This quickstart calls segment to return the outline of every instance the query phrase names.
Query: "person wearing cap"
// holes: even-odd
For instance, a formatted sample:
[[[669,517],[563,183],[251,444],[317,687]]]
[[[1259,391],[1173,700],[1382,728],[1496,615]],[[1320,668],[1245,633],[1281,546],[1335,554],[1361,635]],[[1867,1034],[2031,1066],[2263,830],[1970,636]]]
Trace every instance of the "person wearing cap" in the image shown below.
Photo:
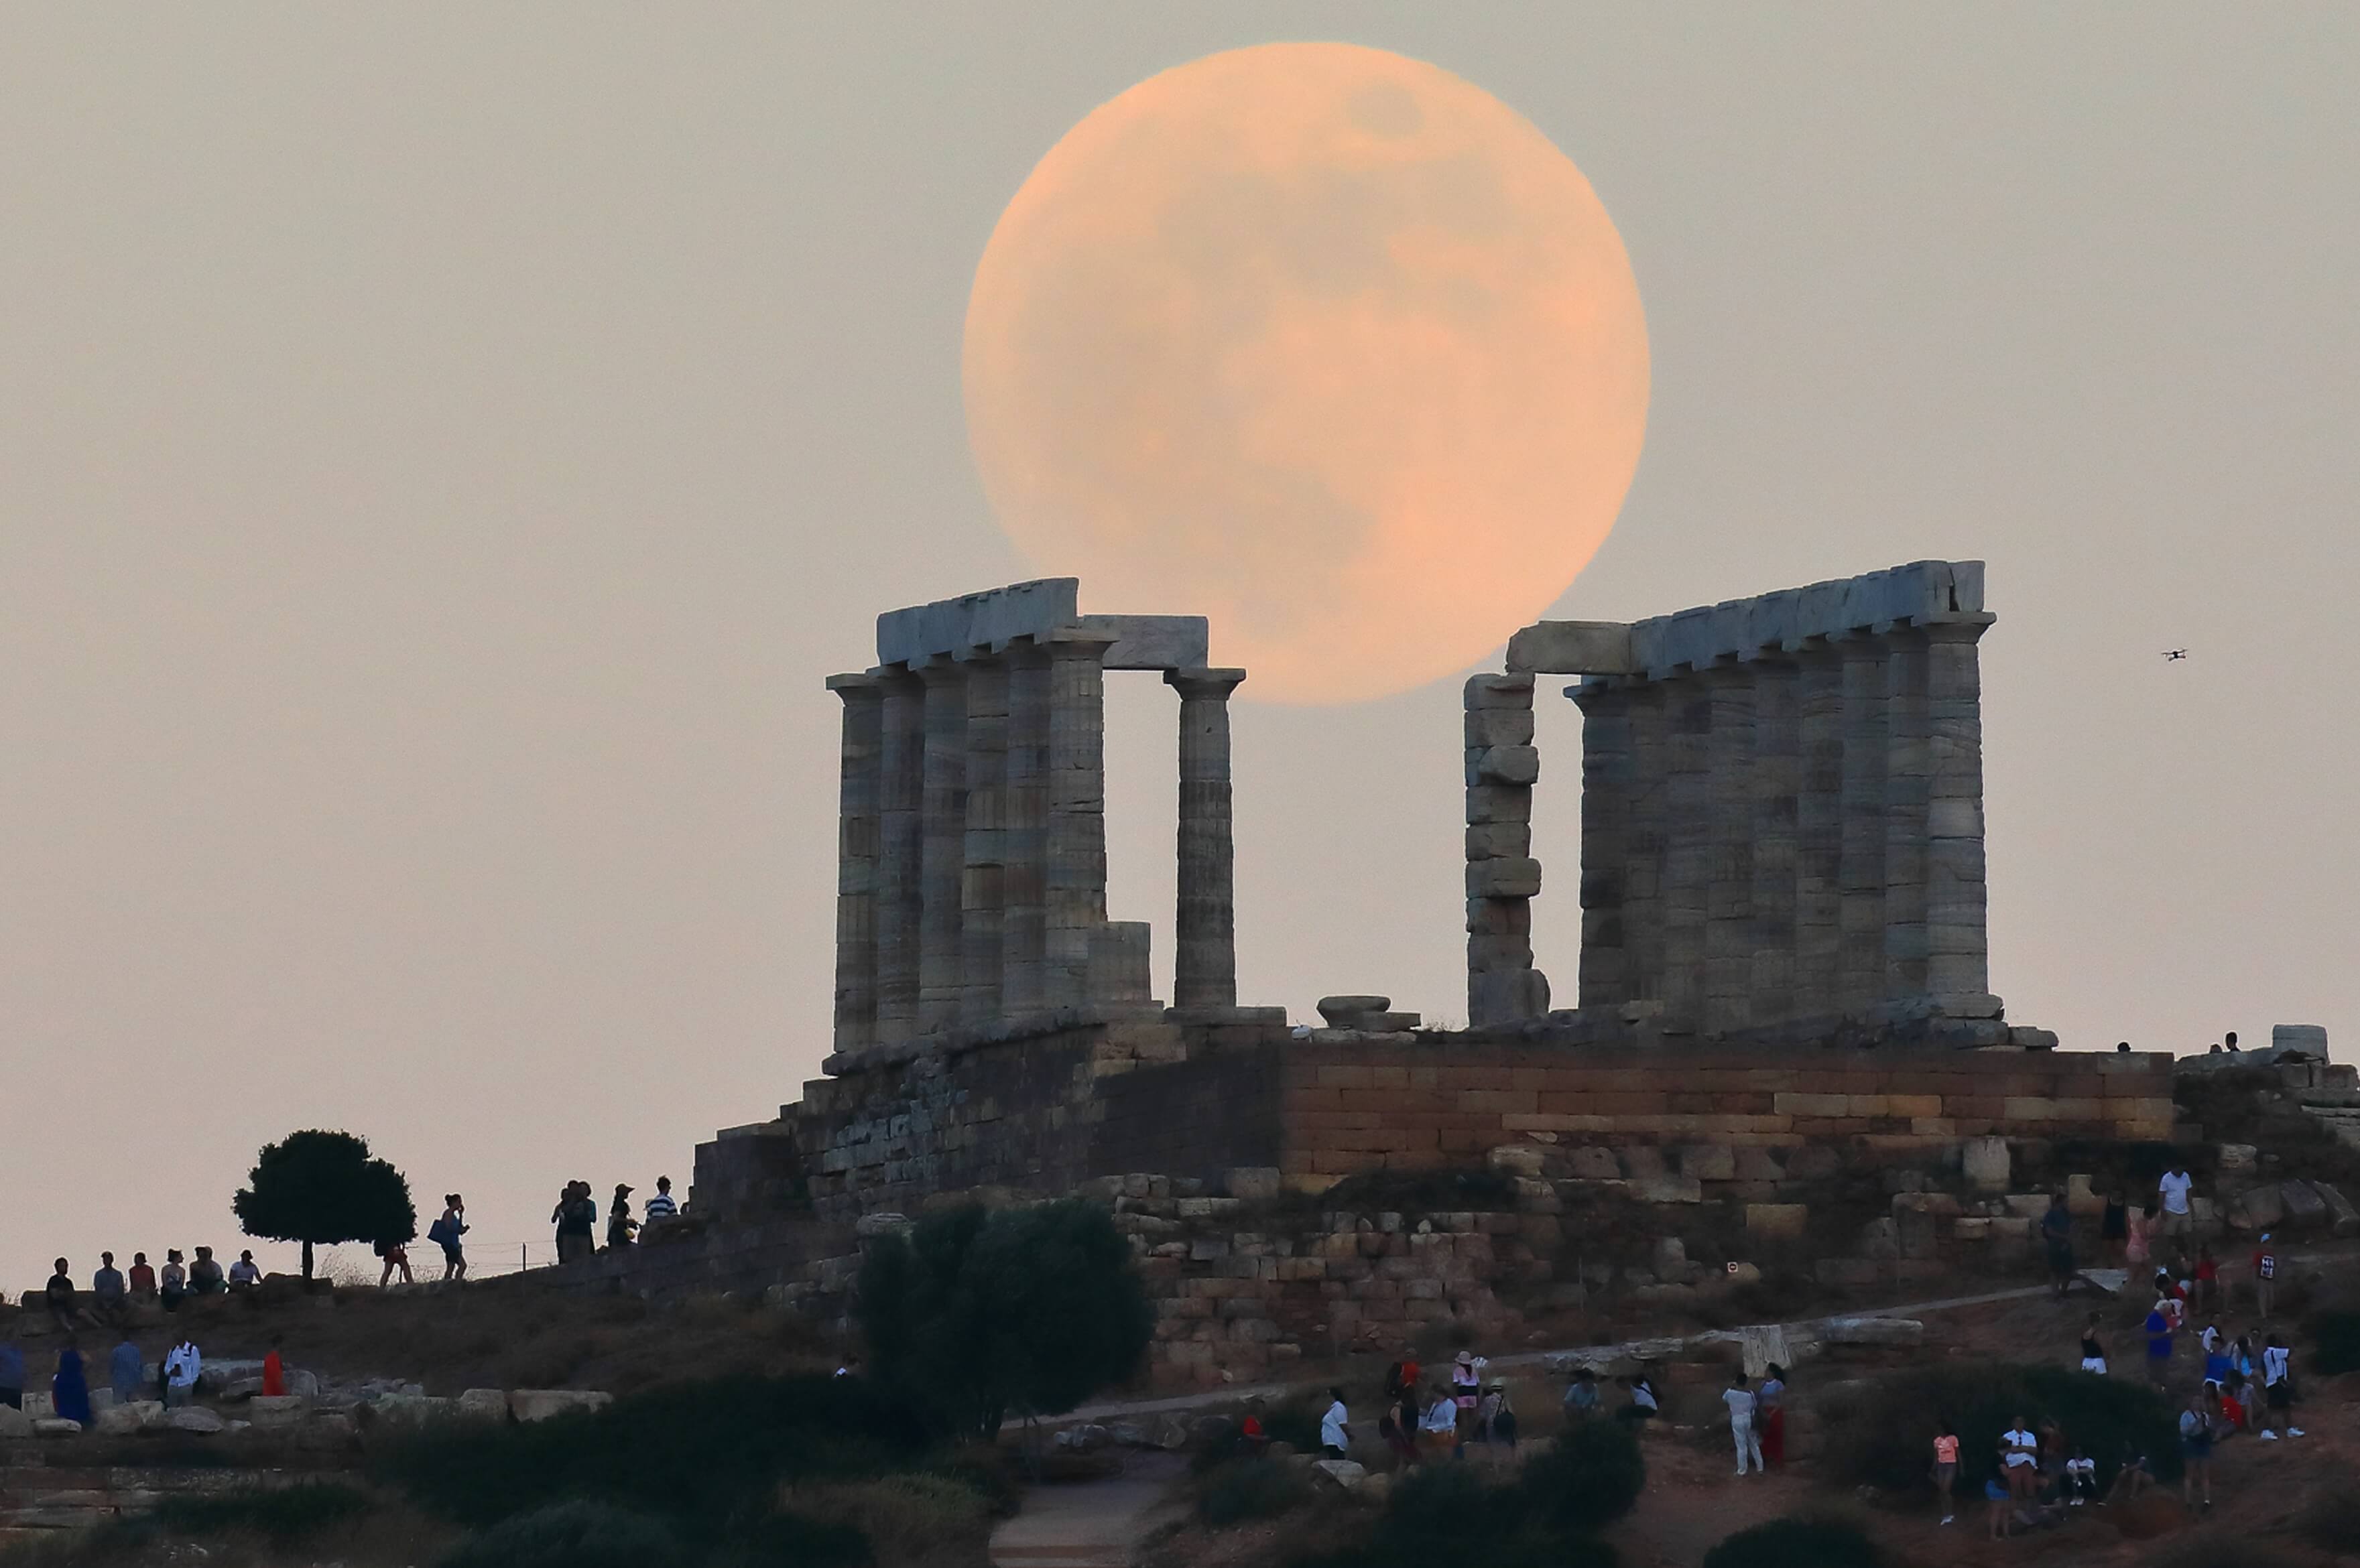
[[[1488,1362],[1462,1349],[1456,1356],[1451,1373],[1451,1392],[1458,1412],[1458,1437],[1454,1448],[1454,1457],[1463,1459],[1469,1432],[1478,1422],[1482,1385],[1481,1369]]]
[[[2279,1261],[2274,1247],[2272,1233],[2263,1233],[2251,1262],[2254,1289],[2258,1316],[2266,1321],[2271,1316],[2274,1304],[2275,1282],[2278,1276]]]
[[[617,1183],[610,1206],[606,1242],[609,1249],[624,1248],[632,1245],[639,1223],[631,1216],[628,1196],[634,1190],[628,1183]]]

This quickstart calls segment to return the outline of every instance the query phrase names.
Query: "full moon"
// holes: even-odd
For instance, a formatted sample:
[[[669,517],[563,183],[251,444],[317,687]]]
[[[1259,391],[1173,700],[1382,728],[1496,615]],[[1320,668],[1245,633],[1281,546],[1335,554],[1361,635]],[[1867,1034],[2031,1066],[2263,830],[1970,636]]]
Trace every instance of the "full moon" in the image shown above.
[[[1644,436],[1650,366],[1642,304],[1621,237],[1581,170],[1529,122],[1480,88],[1434,66],[1379,49],[1335,43],[1287,43],[1226,51],[1161,72],[1095,109],[1047,152],[1006,208],[980,258],[966,321],[962,375],[970,440],[987,496],[1017,546],[1044,572],[1079,576],[1091,610],[1207,614],[1215,661],[1251,671],[1240,695],[1297,703],[1347,702],[1402,691],[1470,666],[1570,585],[1609,533],[1633,474]]]

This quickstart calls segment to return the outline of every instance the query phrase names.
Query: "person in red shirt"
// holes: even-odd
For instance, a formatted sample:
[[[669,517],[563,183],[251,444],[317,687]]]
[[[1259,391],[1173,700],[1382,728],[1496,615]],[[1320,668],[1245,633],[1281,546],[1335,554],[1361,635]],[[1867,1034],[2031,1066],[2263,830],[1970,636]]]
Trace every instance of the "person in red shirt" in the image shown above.
[[[151,1299],[157,1294],[157,1276],[143,1252],[136,1252],[133,1263],[127,1273],[126,1282],[129,1294],[134,1298]]]
[[[279,1348],[283,1336],[274,1335],[270,1348],[264,1360],[262,1370],[262,1394],[266,1397],[280,1397],[286,1392],[283,1363]]]
[[[2201,1247],[2194,1270],[2198,1305],[2201,1310],[2217,1312],[2221,1307],[2218,1281],[2218,1266],[2207,1244]]]

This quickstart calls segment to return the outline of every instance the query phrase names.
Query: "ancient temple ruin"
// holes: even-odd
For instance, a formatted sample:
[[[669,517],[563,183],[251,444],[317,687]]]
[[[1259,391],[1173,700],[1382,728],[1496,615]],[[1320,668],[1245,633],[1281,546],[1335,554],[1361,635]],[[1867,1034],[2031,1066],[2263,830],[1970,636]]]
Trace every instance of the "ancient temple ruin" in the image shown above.
[[[1080,615],[1076,579],[1030,582],[880,615],[875,668],[827,680],[843,702],[835,1029],[836,1056],[967,1030],[1160,1010],[1150,996],[1150,927],[1107,918],[1103,681],[1106,670],[1158,670],[1179,695],[1175,1007],[1185,1010],[1225,1009],[1236,1002],[1229,697],[1246,671],[1207,667],[1207,622],[1194,615]]]
[[[1546,1015],[1550,990],[1531,958],[1532,901],[1542,882],[1529,829],[1540,757],[1533,744],[1535,675],[1582,674],[1566,692],[1582,710],[1579,1009],[1622,1008],[1670,1032],[1723,1036],[1808,1020],[1871,1020],[1903,1010],[1983,1020],[2001,1016],[1987,980],[1978,638],[1995,618],[1983,608],[1983,563],[1924,561],[1631,623],[1541,622],[1511,639],[1504,673],[1474,676],[1466,685],[1468,965],[1470,1019],[1479,1026]]]

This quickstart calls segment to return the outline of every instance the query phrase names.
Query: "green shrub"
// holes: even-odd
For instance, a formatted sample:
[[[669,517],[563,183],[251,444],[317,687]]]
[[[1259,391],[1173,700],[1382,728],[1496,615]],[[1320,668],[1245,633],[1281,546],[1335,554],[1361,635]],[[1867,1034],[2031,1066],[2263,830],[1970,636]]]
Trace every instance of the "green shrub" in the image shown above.
[[[1273,1442],[1284,1442],[1302,1453],[1317,1454],[1321,1450],[1320,1431],[1325,1413],[1332,1399],[1326,1388],[1295,1389],[1262,1413],[1265,1436]]]
[[[1644,1487],[1645,1467],[1639,1443],[1626,1426],[1620,1421],[1589,1421],[1573,1422],[1524,1464],[1517,1481],[1528,1517],[1561,1534],[1594,1531],[1629,1513]]]
[[[899,1474],[869,1480],[829,1482],[790,1486],[780,1501],[784,1513],[805,1523],[848,1527],[865,1541],[868,1552],[881,1568],[953,1568],[986,1561],[992,1510],[982,1492],[938,1474]]]
[[[2333,1376],[2360,1369],[2360,1311],[2322,1311],[2314,1314],[2305,1327],[2313,1343],[2309,1370],[2320,1376]]]
[[[1878,1546],[1859,1526],[1845,1520],[1798,1519],[1776,1519],[1736,1532],[1714,1546],[1703,1558],[1703,1568],[1883,1568],[1888,1560]]]
[[[1313,1495],[1310,1480],[1295,1467],[1264,1458],[1239,1458],[1206,1475],[1197,1498],[1197,1516],[1214,1530],[1278,1517],[1310,1501]]]
[[[2110,1486],[2127,1443],[2144,1454],[2158,1480],[2177,1481],[2182,1469],[2174,1408],[2161,1394],[2142,1384],[2060,1367],[1986,1363],[1915,1367],[1880,1377],[1857,1405],[1829,1423],[1828,1467],[1841,1481],[1905,1495],[1929,1490],[1933,1437],[1945,1421],[1961,1440],[1959,1493],[1972,1497],[1997,1468],[1997,1437],[2020,1416],[2038,1423],[2052,1421],[2098,1464],[2100,1490]]]
[[[575,1499],[517,1516],[460,1543],[441,1558],[437,1568],[683,1568],[686,1561],[677,1538],[661,1521],[604,1504]]]
[[[1414,1470],[1392,1490],[1384,1516],[1365,1545],[1316,1558],[1299,1568],[1429,1568],[1438,1559],[1455,1561],[1477,1549],[1487,1568],[1616,1568],[1619,1559],[1612,1548],[1567,1519],[1626,1510],[1630,1505],[1619,1479],[1600,1492],[1585,1488],[1591,1500],[1568,1508],[1555,1507],[1545,1492],[1549,1482],[1520,1477],[1496,1486],[1480,1465],[1438,1463]],[[1618,1468],[1623,1457],[1602,1445],[1596,1452]],[[1592,1451],[1572,1448],[1568,1455]]]
[[[768,1514],[772,1492],[781,1480],[870,1475],[919,1456],[924,1432],[912,1417],[858,1377],[805,1377],[787,1378],[736,1377],[668,1386],[627,1397],[600,1410],[521,1425],[441,1423],[390,1446],[380,1462],[381,1474],[430,1511],[476,1529],[570,1499],[629,1497],[646,1511],[668,1517],[691,1543],[716,1538],[738,1522]]]
[[[282,1545],[300,1541],[330,1526],[369,1511],[370,1498],[355,1487],[337,1483],[308,1483],[284,1487],[254,1489],[211,1497],[169,1497],[157,1509],[157,1522],[178,1534],[210,1535],[243,1530],[257,1533]]]
[[[2329,1552],[2360,1555],[2360,1494],[2344,1487],[2333,1487],[2317,1494],[2298,1515],[2295,1527],[2304,1539]]]

